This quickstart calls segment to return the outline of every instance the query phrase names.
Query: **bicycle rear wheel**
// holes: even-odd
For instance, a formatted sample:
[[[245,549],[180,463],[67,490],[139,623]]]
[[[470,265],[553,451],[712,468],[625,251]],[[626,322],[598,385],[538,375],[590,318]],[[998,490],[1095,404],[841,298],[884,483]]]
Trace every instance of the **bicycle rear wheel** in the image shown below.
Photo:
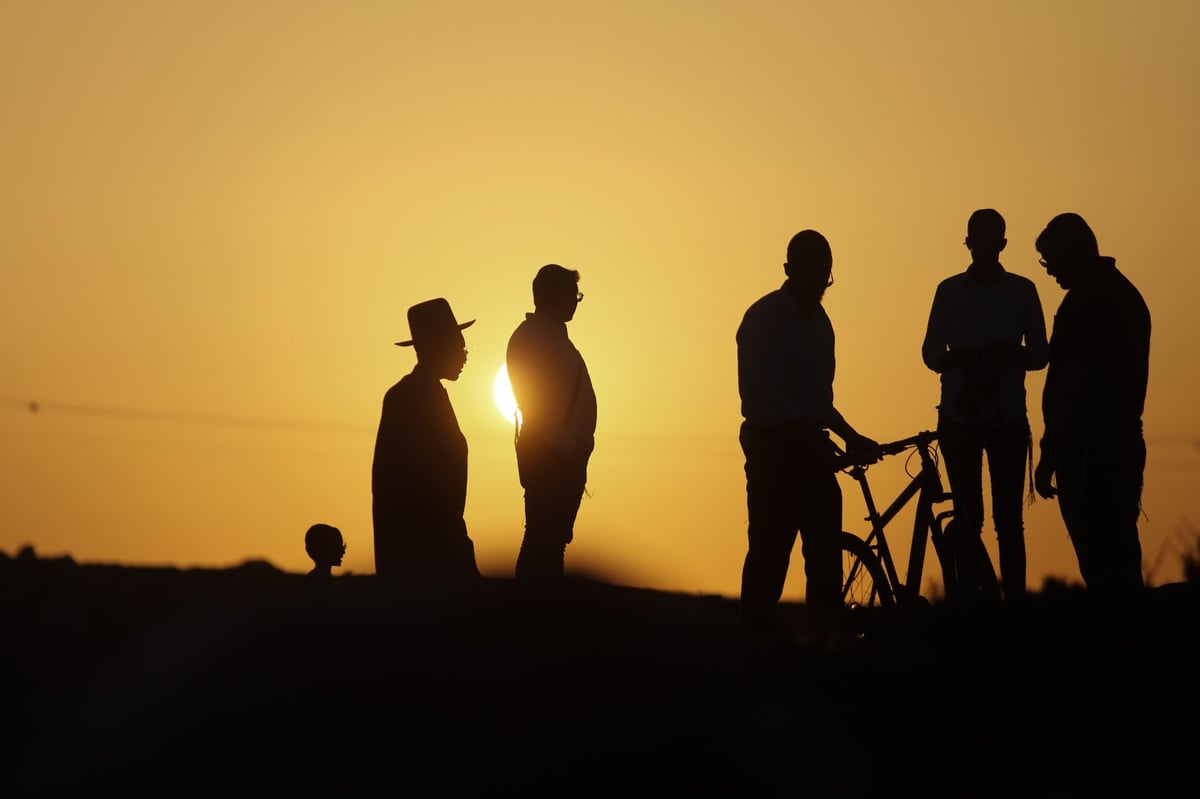
[[[896,597],[878,557],[863,540],[848,532],[842,532],[840,540],[841,544],[843,587],[842,591],[843,605],[849,608],[893,608],[896,604]]]

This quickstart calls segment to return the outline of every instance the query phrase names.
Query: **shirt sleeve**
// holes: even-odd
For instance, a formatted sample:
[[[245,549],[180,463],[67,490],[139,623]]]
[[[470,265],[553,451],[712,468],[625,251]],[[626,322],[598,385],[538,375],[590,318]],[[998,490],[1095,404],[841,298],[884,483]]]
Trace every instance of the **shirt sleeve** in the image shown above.
[[[1028,285],[1028,298],[1024,306],[1023,333],[1026,350],[1026,369],[1030,371],[1036,371],[1044,369],[1047,365],[1049,358],[1049,350],[1044,313],[1035,285],[1031,281]]]
[[[949,322],[949,303],[946,297],[946,288],[944,283],[937,287],[931,308],[921,351],[923,361],[930,370],[940,373],[942,369],[942,361],[946,351]]]
[[[767,418],[778,414],[771,413],[772,396],[781,394],[779,387],[774,385],[780,372],[780,354],[777,342],[778,337],[773,334],[765,320],[752,309],[744,317],[736,335],[738,385],[743,417],[752,420]]]

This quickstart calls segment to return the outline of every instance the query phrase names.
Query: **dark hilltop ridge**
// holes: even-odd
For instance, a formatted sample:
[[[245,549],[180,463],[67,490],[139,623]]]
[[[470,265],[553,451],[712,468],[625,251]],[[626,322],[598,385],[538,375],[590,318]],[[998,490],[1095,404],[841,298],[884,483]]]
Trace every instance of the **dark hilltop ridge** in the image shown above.
[[[485,789],[591,795],[691,792],[702,796],[1082,796],[1123,785],[1154,796],[1195,784],[1200,594],[1193,580],[1150,589],[1136,606],[1105,610],[1080,589],[1048,585],[1020,607],[992,609],[968,618],[941,604],[892,618],[869,619],[858,644],[835,651],[795,649],[765,663],[742,656],[736,599],[627,587],[575,575],[553,590],[530,591],[507,579],[486,578],[466,592],[388,591],[370,575],[343,575],[322,586],[258,560],[227,569],[151,568],[78,564],[68,557],[43,559],[27,548],[13,557],[0,552],[0,677],[7,692],[0,767],[6,796],[256,794],[266,791],[305,795],[362,790],[429,794]],[[791,602],[783,610],[797,619],[803,607]]]

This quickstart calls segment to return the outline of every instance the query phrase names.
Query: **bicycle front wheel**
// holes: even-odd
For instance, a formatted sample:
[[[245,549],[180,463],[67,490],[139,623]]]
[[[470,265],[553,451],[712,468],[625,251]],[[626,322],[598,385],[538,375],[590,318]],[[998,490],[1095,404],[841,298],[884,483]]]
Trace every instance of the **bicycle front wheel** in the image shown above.
[[[852,608],[895,608],[896,597],[878,557],[863,540],[848,532],[841,532],[841,548],[843,587],[842,591],[843,605]]]

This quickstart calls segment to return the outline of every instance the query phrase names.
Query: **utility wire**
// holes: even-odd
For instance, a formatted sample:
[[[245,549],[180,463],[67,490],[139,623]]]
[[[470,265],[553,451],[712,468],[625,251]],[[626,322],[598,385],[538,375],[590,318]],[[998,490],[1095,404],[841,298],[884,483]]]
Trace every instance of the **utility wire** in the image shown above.
[[[369,429],[366,425],[341,424],[296,420],[279,420],[200,413],[111,407],[7,398],[0,398],[0,406],[16,410],[26,410],[32,413],[62,413],[126,419],[233,426],[357,434]],[[1200,435],[1147,435],[1146,440],[1148,444],[1163,446],[1188,446],[1200,454]]]
[[[111,407],[68,403],[19,400],[8,398],[0,398],[0,407],[25,410],[34,414],[59,413],[111,418],[194,424],[202,424],[333,433],[358,434],[370,428],[363,425],[341,424],[296,420],[277,420],[261,418],[187,412]]]

